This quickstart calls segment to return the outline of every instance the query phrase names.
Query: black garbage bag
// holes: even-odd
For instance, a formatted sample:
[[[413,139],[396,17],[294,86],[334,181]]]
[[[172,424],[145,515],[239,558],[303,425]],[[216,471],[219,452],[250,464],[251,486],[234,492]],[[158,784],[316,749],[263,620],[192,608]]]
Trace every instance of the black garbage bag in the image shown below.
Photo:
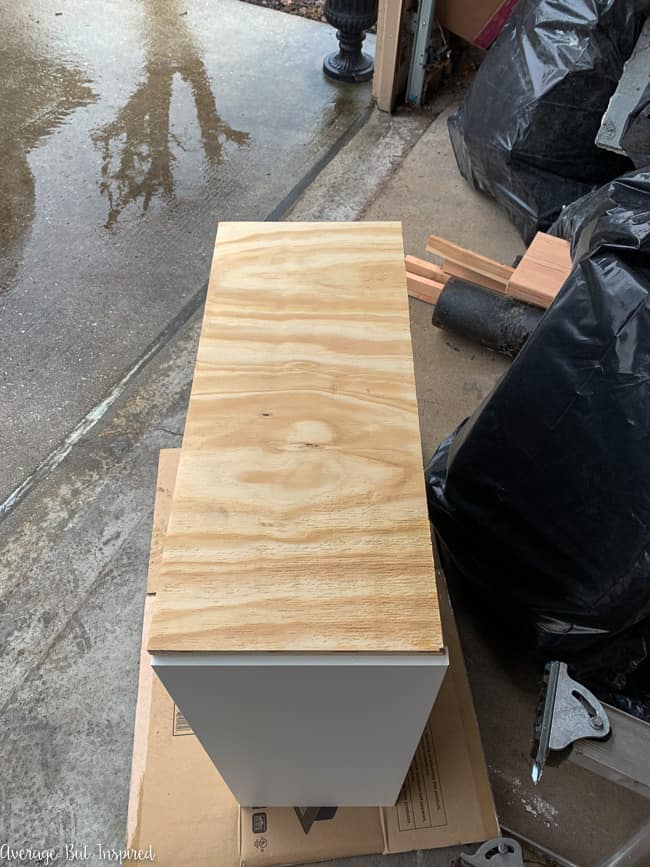
[[[481,65],[460,109],[448,121],[454,154],[461,173],[469,182],[498,200],[528,243],[537,230],[547,230],[565,205],[634,166],[627,158],[598,148],[594,142],[601,120],[625,64],[633,49],[646,15],[650,14],[650,0],[521,0]]]
[[[621,141],[621,145],[636,167],[640,168],[650,165],[650,82],[648,82],[636,106],[629,116],[624,134]]]
[[[562,228],[573,231],[574,267],[567,281],[508,371],[477,411],[440,445],[425,469],[430,515],[445,555],[471,590],[493,605],[489,618],[499,617],[506,633],[517,622],[529,623],[528,642],[546,658],[562,658],[589,673],[589,683],[604,682],[613,694],[623,689],[635,670],[649,673],[650,641],[650,171],[628,175],[564,211]]]
[[[640,251],[647,242],[648,227],[650,223],[650,166],[644,170],[631,171],[577,200],[563,209],[559,217],[548,233],[571,241],[571,257],[574,262],[579,261],[603,245]]]

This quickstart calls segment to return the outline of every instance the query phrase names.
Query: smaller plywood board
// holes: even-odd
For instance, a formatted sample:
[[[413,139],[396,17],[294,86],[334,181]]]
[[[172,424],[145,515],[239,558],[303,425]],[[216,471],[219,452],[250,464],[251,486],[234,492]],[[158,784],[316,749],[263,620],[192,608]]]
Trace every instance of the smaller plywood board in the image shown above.
[[[401,226],[397,223],[220,223],[180,463],[162,562],[160,582],[149,647],[150,651],[439,653],[443,651],[422,465]]]

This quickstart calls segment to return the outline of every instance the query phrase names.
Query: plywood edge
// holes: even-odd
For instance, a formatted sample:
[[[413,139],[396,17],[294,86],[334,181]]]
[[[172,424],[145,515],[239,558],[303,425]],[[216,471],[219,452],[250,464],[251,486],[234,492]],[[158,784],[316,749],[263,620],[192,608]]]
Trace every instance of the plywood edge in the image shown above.
[[[392,652],[388,653],[359,651],[354,653],[337,651],[325,653],[285,652],[250,652],[246,653],[166,651],[151,652],[151,663],[154,667],[165,666],[218,666],[242,668],[253,667],[269,667],[282,666],[315,668],[319,667],[344,666],[399,667],[404,665],[422,667],[449,666],[449,655],[446,647],[442,647],[439,652]]]
[[[146,759],[153,685],[153,670],[146,649],[147,641],[151,626],[155,597],[150,596],[145,599],[139,667],[138,688],[135,718],[127,819],[127,847],[133,847],[138,838],[139,833],[142,792],[146,769]]]
[[[147,580],[147,594],[156,594],[158,586],[164,543],[173,499],[173,495],[180,457],[181,449],[160,449],[159,456],[155,498]]]

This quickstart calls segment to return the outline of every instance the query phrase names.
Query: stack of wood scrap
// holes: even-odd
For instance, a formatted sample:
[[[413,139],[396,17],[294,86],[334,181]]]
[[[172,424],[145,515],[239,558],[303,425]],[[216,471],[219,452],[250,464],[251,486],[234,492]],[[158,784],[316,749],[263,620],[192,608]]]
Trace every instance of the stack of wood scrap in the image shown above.
[[[435,264],[427,260],[408,255],[405,259],[408,290],[411,296],[435,305],[450,278],[458,278],[510,297],[545,309],[552,303],[572,268],[569,242],[538,231],[527,251],[514,268],[481,255],[435,235],[429,237],[426,250],[442,260],[441,264]]]

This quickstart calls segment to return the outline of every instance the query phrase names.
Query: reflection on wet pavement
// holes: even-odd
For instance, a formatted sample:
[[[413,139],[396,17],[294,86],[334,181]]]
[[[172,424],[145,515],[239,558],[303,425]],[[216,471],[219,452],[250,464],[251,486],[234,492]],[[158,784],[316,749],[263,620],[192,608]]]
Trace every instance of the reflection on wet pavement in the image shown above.
[[[47,56],[24,28],[19,28],[14,40],[7,39],[0,52],[3,73],[0,77],[0,104],[2,156],[0,167],[0,292],[7,287],[19,264],[23,247],[34,216],[35,190],[34,178],[28,160],[28,155],[46,137],[59,127],[74,110],[97,100],[91,84],[83,70]],[[26,64],[40,72],[26,85],[19,72]]]
[[[169,127],[174,75],[189,85],[196,110],[202,145],[206,157],[212,164],[220,162],[223,147],[230,143],[241,146],[247,144],[250,138],[248,133],[232,129],[219,115],[205,66],[188,25],[188,17],[177,0],[144,0],[146,20],[145,61],[142,81],[115,118],[93,134],[93,140],[102,148],[101,191],[108,199],[109,211],[105,227],[113,229],[124,207],[140,199],[143,211],[147,211],[152,197],[159,195],[170,201],[174,191],[172,166],[174,160],[173,145],[183,150],[183,140]]]
[[[166,340],[198,304],[208,275],[217,220],[267,218],[370,105],[370,86],[338,87],[322,77],[322,57],[337,44],[332,27],[234,0],[25,0],[0,0],[3,31],[0,41],[0,154],[0,453],[10,458],[0,461],[0,509],[35,472],[161,336]]]

